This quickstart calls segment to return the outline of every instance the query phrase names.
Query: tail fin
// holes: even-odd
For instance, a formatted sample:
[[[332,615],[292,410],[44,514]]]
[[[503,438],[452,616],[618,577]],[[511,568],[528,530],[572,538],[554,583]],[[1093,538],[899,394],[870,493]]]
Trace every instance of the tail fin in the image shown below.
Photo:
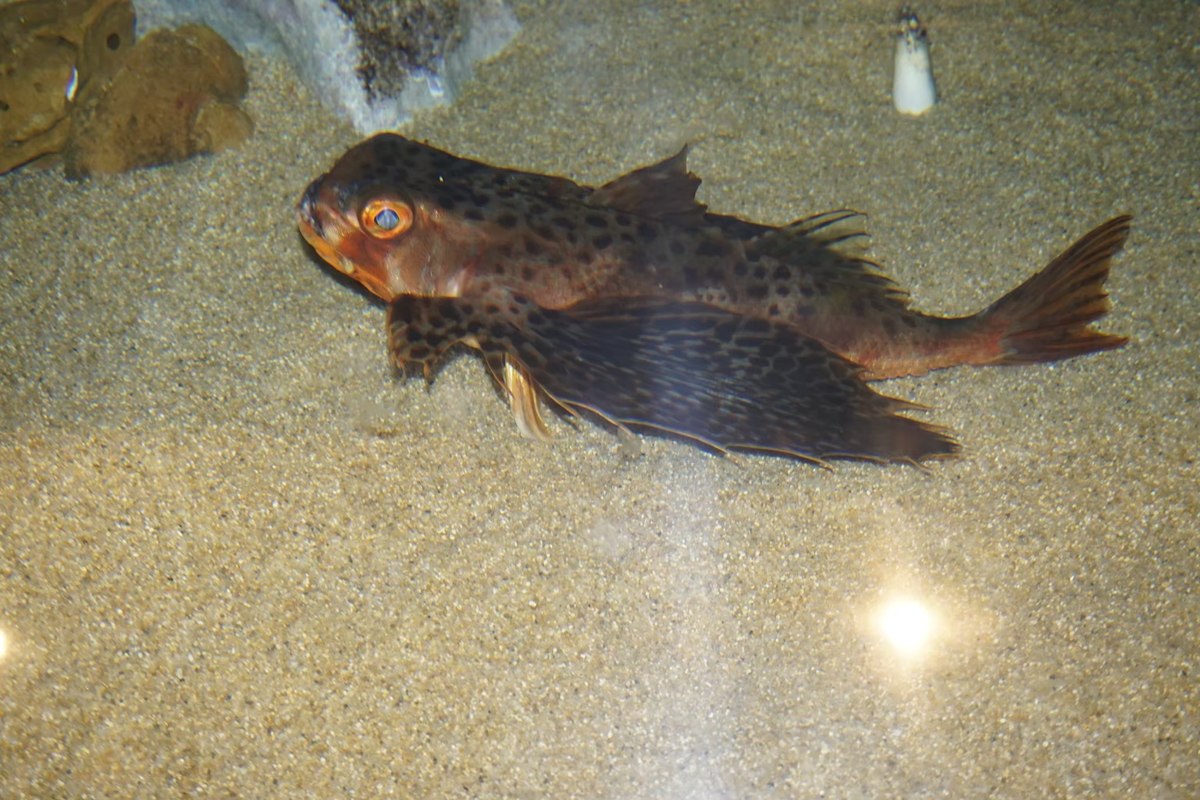
[[[1090,323],[1104,315],[1112,307],[1104,284],[1109,274],[1111,258],[1122,249],[1130,230],[1132,216],[1122,215],[1104,223],[1085,235],[1036,274],[977,315],[983,325],[999,332],[1000,355],[991,364],[1023,364],[1053,361],[1124,346],[1128,338],[1104,333],[1090,327]]]

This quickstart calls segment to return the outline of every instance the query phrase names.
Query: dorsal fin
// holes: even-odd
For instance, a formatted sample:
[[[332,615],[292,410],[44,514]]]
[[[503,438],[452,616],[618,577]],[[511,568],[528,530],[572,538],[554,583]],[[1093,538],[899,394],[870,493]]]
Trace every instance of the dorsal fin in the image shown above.
[[[611,208],[646,217],[677,222],[700,222],[706,207],[694,198],[702,179],[687,171],[686,160],[689,146],[685,145],[677,154],[652,165],[640,168],[619,177],[594,191],[587,200],[587,205]]]
[[[785,226],[764,231],[746,241],[746,250],[784,262],[802,264],[809,274],[832,285],[840,285],[851,291],[907,307],[909,298],[882,269],[879,264],[865,257],[869,238],[863,224],[866,215],[850,209],[839,209],[800,219]]]
[[[807,248],[815,244],[851,259],[859,259],[865,254],[869,240],[864,224],[866,218],[864,214],[850,209],[839,209],[802,218],[782,227],[763,232],[754,238],[752,245],[762,254],[784,259],[799,247]],[[805,239],[804,245],[798,244],[796,239]]]

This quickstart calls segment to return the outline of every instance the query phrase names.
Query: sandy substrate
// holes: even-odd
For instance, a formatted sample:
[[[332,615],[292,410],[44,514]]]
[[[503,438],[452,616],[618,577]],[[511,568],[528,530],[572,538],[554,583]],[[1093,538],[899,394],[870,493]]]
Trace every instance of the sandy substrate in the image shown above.
[[[0,631],[0,796],[145,797],[1193,797],[1200,794],[1200,563],[1196,447],[1200,443],[1197,91],[1193,3],[1127,3],[1110,10],[953,1],[926,10],[944,103],[924,119],[901,118],[890,108],[890,1],[818,9],[789,1],[718,13],[725,3],[663,3],[656,9],[611,3],[518,4],[526,30],[452,108],[421,116],[406,132],[472,158],[599,183],[693,143],[691,164],[713,209],[774,223],[841,205],[869,211],[874,253],[927,312],[965,313],[989,303],[1095,224],[1127,210],[1138,218],[1109,283],[1117,306],[1105,326],[1135,340],[1124,350],[1049,367],[952,371],[886,385],[959,434],[964,457],[927,470],[849,463],[831,472],[767,456],[720,459],[673,440],[642,439],[640,454],[597,425],[555,423],[551,446],[522,440],[477,357],[458,356],[431,387],[396,380],[384,354],[383,307],[318,264],[295,234],[292,207],[299,192],[357,138],[275,64],[252,61],[255,138],[235,153],[76,185],[49,171],[0,177]],[[879,636],[878,609],[902,595],[919,599],[934,615],[931,642],[906,658]]]

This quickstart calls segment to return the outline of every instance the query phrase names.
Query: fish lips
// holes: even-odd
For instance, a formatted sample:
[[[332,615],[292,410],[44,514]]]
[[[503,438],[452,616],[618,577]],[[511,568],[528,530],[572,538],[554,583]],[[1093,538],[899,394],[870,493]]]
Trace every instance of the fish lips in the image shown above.
[[[318,237],[323,235],[323,223],[317,212],[319,194],[326,176],[322,175],[310,183],[300,198],[296,208],[300,225],[302,229],[306,227],[312,230]]]
[[[355,265],[337,252],[341,237],[336,230],[336,225],[326,225],[326,216],[322,211],[320,196],[325,176],[323,175],[309,184],[297,204],[296,210],[298,228],[305,241],[313,248],[322,259],[340,271],[348,275],[354,273]]]

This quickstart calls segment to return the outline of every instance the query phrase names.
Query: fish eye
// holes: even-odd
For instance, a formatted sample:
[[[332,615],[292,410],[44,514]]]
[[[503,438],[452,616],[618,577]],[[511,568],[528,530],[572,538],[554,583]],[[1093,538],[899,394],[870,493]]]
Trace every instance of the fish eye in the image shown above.
[[[370,200],[360,212],[360,224],[365,231],[376,238],[389,239],[401,235],[411,227],[413,219],[412,209],[406,204],[391,198]]]
[[[378,227],[385,230],[391,230],[399,224],[399,216],[392,208],[384,208],[376,214],[373,220],[374,224]]]

